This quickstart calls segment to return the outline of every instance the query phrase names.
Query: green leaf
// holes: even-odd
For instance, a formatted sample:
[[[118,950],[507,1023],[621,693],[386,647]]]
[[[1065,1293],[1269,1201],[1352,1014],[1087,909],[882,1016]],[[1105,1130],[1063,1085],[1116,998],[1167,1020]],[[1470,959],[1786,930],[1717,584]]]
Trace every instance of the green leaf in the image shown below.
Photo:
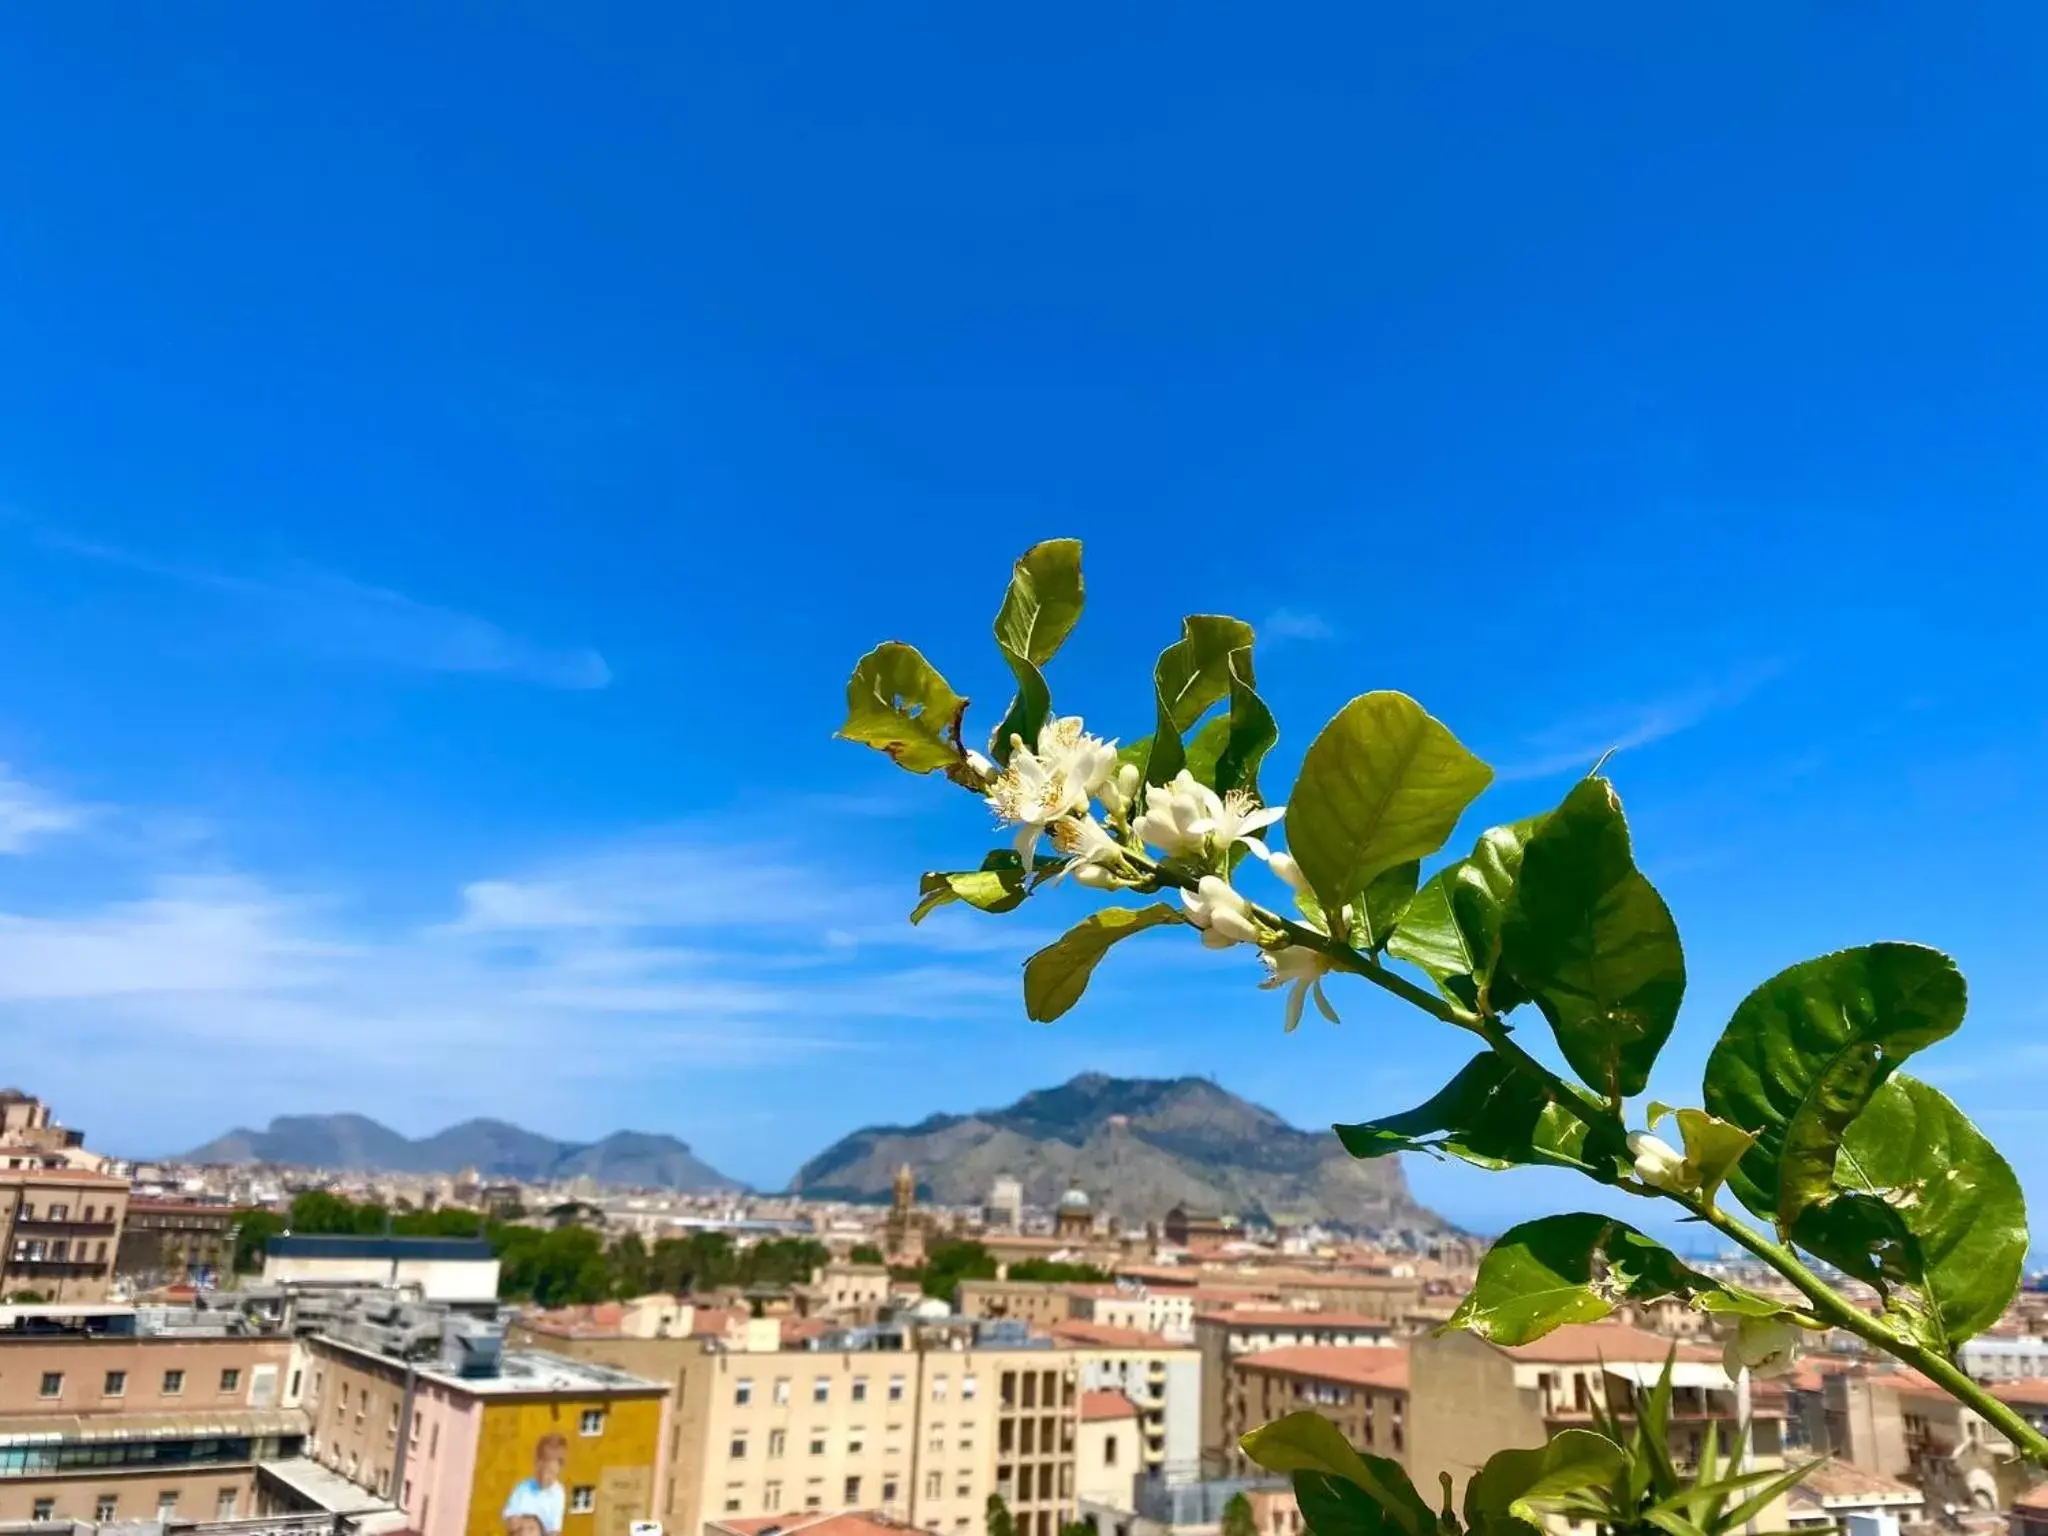
[[[1184,619],[1182,638],[1162,652],[1155,667],[1155,697],[1158,723],[1146,761],[1144,777],[1147,783],[1166,783],[1187,764],[1181,736],[1231,690],[1233,652],[1244,651],[1244,684],[1252,684],[1249,652],[1254,636],[1251,626],[1235,618],[1213,615],[1190,615]]]
[[[1420,860],[1412,860],[1382,872],[1365,889],[1361,897],[1352,904],[1357,923],[1350,936],[1354,944],[1376,954],[1386,948],[1402,915],[1415,898],[1420,870]]]
[[[1464,1506],[1465,1523],[1475,1531],[1509,1516],[1541,1526],[1541,1517],[1570,1495],[1609,1484],[1622,1472],[1623,1452],[1605,1436],[1588,1429],[1565,1428],[1539,1448],[1501,1450],[1493,1454],[1468,1483]]]
[[[1030,957],[1025,966],[1024,985],[1027,1016],[1035,1021],[1048,1022],[1067,1012],[1081,997],[1095,968],[1112,945],[1145,929],[1183,921],[1181,913],[1169,905],[1158,903],[1142,908],[1110,907],[1096,911],[1049,946]]]
[[[1402,1527],[1357,1484],[1347,1479],[1316,1472],[1297,1471],[1291,1479],[1301,1516],[1312,1536],[1402,1536]]]
[[[1014,909],[1030,894],[1021,858],[1013,849],[997,849],[987,854],[979,870],[966,872],[926,872],[919,881],[920,899],[909,918],[914,926],[935,909],[959,901],[983,911],[999,913]],[[1063,866],[1063,860],[1040,856],[1032,873],[1041,878]]]
[[[1287,845],[1326,911],[1337,912],[1383,872],[1437,851],[1465,809],[1491,780],[1492,771],[1464,748],[1450,732],[1405,694],[1376,691],[1351,700],[1321,731],[1307,749],[1286,813]]]
[[[968,701],[953,691],[942,676],[911,645],[888,641],[861,658],[847,687],[848,715],[837,736],[883,751],[904,769],[921,774],[956,765],[965,756],[960,739],[960,726]]]
[[[1625,1301],[1644,1302],[1672,1295],[1686,1297],[1703,1310],[1772,1315],[1785,1309],[1693,1271],[1662,1245],[1626,1223],[1593,1212],[1549,1216],[1518,1225],[1500,1237],[1482,1260],[1472,1288],[1445,1326],[1463,1328],[1499,1345],[1525,1344],[1566,1323],[1599,1321]]]
[[[1351,1155],[1364,1159],[1405,1151],[1442,1152],[1483,1168],[1498,1170],[1517,1165],[1544,1164],[1574,1167],[1608,1183],[1615,1181],[1615,1161],[1625,1149],[1625,1130],[1617,1119],[1597,1113],[1593,1148],[1589,1151],[1587,1125],[1526,1074],[1492,1051],[1477,1053],[1436,1096],[1415,1109],[1374,1121],[1332,1127]]]
[[[1298,1412],[1250,1431],[1240,1439],[1240,1447],[1255,1464],[1279,1474],[1312,1473],[1347,1481],[1364,1490],[1406,1536],[1426,1536],[1435,1530],[1437,1515],[1418,1495],[1403,1467],[1390,1459],[1356,1452],[1333,1423],[1312,1412]]]
[[[1051,712],[1050,693],[1040,669],[1057,651],[1078,621],[1084,602],[1080,540],[1058,539],[1037,543],[1015,563],[1012,578],[993,627],[996,640],[1017,681],[1018,691],[991,740],[991,756],[1000,764],[1008,763],[1013,735],[1033,744]]]
[[[1590,1086],[1612,1099],[1642,1092],[1655,1059],[1675,1023],[1685,986],[1685,966],[1676,927],[1661,897],[1633,863],[1629,835],[1619,800],[1604,778],[1582,780],[1527,840],[1512,902],[1501,924],[1502,965],[1543,1011],[1571,1068]]]
[[[1951,1100],[1930,1085],[1900,1074],[1879,1089],[1845,1134],[1834,1174],[1838,1186],[1885,1202],[1911,1235],[1917,1296],[1896,1309],[1924,1344],[1946,1354],[1997,1320],[2018,1289],[2028,1245],[2024,1195],[2012,1168]]]
[[[1757,1143],[1730,1174],[1729,1186],[1748,1209],[1774,1219],[1787,1234],[1807,1208],[1832,1196],[1836,1150],[1849,1127],[1894,1070],[1912,1053],[1952,1033],[1962,1022],[1966,999],[1964,981],[1949,957],[1924,946],[1887,942],[1834,953],[1790,967],[1757,987],[1738,1006],[1706,1063],[1703,1100],[1710,1113],[1757,1134]]]
[[[1471,855],[1439,872],[1424,884],[1398,920],[1387,953],[1423,968],[1447,995],[1467,1008],[1485,1007],[1504,1013],[1527,998],[1510,978],[1498,972],[1501,924],[1514,893],[1526,843],[1545,818],[1537,817],[1490,829],[1480,836]]]

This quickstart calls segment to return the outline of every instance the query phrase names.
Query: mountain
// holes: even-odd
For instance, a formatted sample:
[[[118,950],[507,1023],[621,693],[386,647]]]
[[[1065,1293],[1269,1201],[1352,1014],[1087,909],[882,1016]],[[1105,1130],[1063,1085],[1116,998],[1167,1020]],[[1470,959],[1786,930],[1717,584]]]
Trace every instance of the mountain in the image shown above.
[[[191,1163],[260,1163],[394,1173],[454,1173],[473,1167],[486,1176],[531,1181],[554,1181],[586,1176],[602,1184],[698,1191],[746,1187],[699,1160],[685,1143],[667,1135],[622,1131],[590,1144],[562,1142],[495,1119],[472,1119],[416,1141],[361,1115],[276,1116],[266,1131],[237,1128],[172,1160]]]
[[[1176,1203],[1229,1214],[1315,1220],[1357,1228],[1398,1226],[1441,1231],[1449,1224],[1413,1201],[1397,1159],[1353,1160],[1331,1134],[1308,1132],[1202,1078],[1120,1079],[1090,1072],[1058,1087],[1031,1092],[1007,1108],[968,1115],[935,1115],[913,1126],[878,1126],[854,1132],[803,1165],[792,1182],[791,1192],[815,1198],[872,1199],[888,1195],[896,1168],[908,1162],[925,1197],[945,1206],[980,1203],[995,1178],[1008,1173],[1022,1183],[1026,1202],[1049,1208],[1071,1184],[1086,1190],[1097,1210],[1134,1222],[1160,1219]]]

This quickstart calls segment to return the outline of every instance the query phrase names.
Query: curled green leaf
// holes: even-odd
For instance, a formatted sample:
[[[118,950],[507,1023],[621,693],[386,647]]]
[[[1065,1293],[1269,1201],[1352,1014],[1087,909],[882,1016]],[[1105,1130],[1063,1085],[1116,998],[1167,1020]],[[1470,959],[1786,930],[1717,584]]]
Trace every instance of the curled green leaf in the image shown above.
[[[837,735],[881,751],[906,770],[920,774],[953,767],[966,756],[959,733],[967,704],[914,647],[898,642],[886,642],[863,657],[847,683],[847,718]]]
[[[1160,902],[1143,908],[1107,907],[1093,913],[1051,945],[1032,955],[1025,965],[1024,987],[1027,1016],[1035,1021],[1050,1022],[1068,1011],[1083,994],[1096,966],[1113,945],[1145,929],[1184,921],[1180,912]]]

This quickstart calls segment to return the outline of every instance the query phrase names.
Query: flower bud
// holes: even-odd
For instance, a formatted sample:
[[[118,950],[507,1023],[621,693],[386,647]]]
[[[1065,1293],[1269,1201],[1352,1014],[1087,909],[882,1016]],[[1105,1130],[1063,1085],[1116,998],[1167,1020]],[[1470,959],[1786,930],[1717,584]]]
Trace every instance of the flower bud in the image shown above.
[[[1627,1137],[1628,1148],[1634,1159],[1635,1173],[1638,1179],[1654,1188],[1675,1191],[1684,1191],[1691,1188],[1695,1182],[1682,1154],[1658,1137],[1648,1132],[1632,1132]]]
[[[1798,1351],[1799,1329],[1779,1317],[1744,1317],[1739,1319],[1738,1332],[1724,1347],[1723,1365],[1731,1377],[1746,1367],[1756,1377],[1770,1377],[1784,1374],[1792,1368]]]
[[[1273,873],[1298,894],[1309,889],[1297,863],[1290,854],[1284,851],[1275,851],[1269,856],[1268,863]]]

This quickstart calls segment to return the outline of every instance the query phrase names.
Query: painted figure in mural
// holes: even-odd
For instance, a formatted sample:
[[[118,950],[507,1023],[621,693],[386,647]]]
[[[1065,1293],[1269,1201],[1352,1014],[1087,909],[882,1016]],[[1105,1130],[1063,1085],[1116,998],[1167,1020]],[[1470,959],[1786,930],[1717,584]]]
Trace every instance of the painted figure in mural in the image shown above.
[[[561,1480],[566,1458],[566,1440],[560,1433],[549,1433],[539,1438],[534,1451],[534,1475],[516,1486],[503,1509],[506,1536],[561,1536],[565,1502],[564,1488]]]

